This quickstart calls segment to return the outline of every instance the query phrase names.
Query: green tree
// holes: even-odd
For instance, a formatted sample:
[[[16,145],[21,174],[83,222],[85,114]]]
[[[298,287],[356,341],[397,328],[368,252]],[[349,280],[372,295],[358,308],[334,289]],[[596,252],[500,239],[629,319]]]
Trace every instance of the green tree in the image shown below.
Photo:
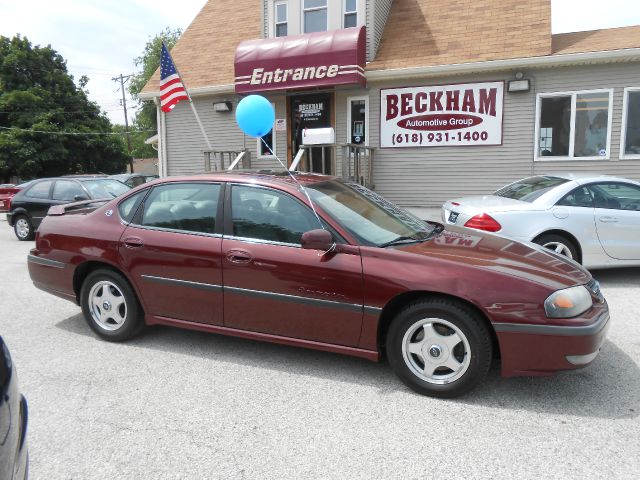
[[[116,173],[124,170],[128,158],[121,139],[111,135],[111,123],[96,103],[89,101],[83,89],[89,80],[85,77],[80,78],[78,88],[67,70],[65,60],[51,47],[32,46],[28,39],[17,36],[11,39],[0,35],[0,178],[17,175],[24,179],[73,173],[91,173],[95,172]]]
[[[167,27],[157,35],[149,38],[141,55],[133,60],[137,68],[141,68],[139,72],[133,76],[129,84],[129,91],[132,97],[139,102],[140,107],[133,122],[133,130],[140,131],[150,130],[157,131],[157,122],[156,107],[154,103],[149,101],[142,101],[138,96],[160,64],[161,46],[163,41],[171,50],[182,34],[181,28],[172,29]],[[134,158],[142,158],[155,157],[158,153],[143,141],[152,136],[152,132],[131,134],[132,144],[132,154]]]

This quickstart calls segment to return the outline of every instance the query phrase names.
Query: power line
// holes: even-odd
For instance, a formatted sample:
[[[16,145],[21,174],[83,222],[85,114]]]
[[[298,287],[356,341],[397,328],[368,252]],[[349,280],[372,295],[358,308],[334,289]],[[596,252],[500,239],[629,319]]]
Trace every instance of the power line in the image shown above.
[[[137,130],[126,132],[66,132],[46,131],[31,129],[26,129],[15,127],[4,127],[0,126],[0,129],[5,130],[10,130],[26,132],[47,134],[54,135],[73,135],[77,136],[86,135],[124,135],[129,133],[133,133],[156,132],[156,130]]]

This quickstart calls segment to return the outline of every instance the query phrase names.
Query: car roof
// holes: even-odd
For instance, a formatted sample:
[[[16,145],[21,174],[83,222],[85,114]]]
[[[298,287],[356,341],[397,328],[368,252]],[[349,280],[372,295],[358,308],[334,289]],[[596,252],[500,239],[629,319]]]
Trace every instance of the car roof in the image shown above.
[[[338,177],[320,174],[303,172],[290,172],[283,170],[235,170],[233,171],[225,171],[200,174],[186,176],[166,177],[154,180],[144,185],[151,185],[168,181],[173,182],[198,181],[206,180],[243,183],[264,185],[275,184],[283,186],[297,188],[298,183],[305,185],[309,185],[334,180]]]
[[[552,173],[550,174],[541,174],[536,176],[541,176],[556,177],[568,180],[573,180],[579,183],[595,182],[602,181],[617,181],[637,183],[634,181],[626,178],[613,176],[604,174],[592,173]]]

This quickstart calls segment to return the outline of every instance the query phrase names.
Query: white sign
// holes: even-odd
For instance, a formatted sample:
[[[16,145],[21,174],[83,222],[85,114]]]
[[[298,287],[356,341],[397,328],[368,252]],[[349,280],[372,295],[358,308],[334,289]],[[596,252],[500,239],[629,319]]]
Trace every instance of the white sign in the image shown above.
[[[502,145],[502,131],[504,82],[487,82],[481,83],[382,89],[380,108],[380,147],[385,148],[445,146]]]
[[[286,119],[276,119],[275,122],[275,131],[280,132],[285,131],[287,130],[286,123]]]

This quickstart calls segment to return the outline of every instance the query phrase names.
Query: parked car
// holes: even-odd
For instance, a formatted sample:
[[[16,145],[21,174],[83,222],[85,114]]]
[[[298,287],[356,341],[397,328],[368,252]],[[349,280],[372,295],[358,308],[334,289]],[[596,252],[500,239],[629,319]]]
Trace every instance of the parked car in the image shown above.
[[[560,370],[580,368],[595,360],[610,320],[607,305],[590,273],[575,263],[533,244],[526,245],[488,233],[420,221],[367,188],[317,174],[295,174],[295,181],[287,175],[229,172],[161,180],[135,188],[128,194],[76,215],[67,213],[87,202],[52,208],[37,232],[36,245],[28,257],[29,274],[38,288],[81,305],[86,320],[96,334],[109,341],[123,341],[139,333],[144,325],[160,324],[335,352],[376,360],[385,354],[396,373],[412,388],[424,394],[447,397],[463,394],[481,381],[489,369],[493,353],[500,353],[502,375],[548,375]]]
[[[9,480],[28,479],[28,452],[26,439],[28,418],[27,400],[20,392],[16,372],[10,353],[4,340],[0,336],[0,474],[0,478]]]
[[[35,180],[30,183],[11,198],[10,210],[7,214],[7,223],[13,227],[18,240],[33,240],[37,228],[51,206],[82,200],[95,199],[113,198],[129,190],[131,188],[111,178],[90,176],[67,176],[69,177],[49,178]]]
[[[111,175],[111,178],[118,180],[132,188],[136,187],[142,184],[153,180],[159,178],[159,175],[135,174],[121,174]]]
[[[8,212],[10,209],[11,199],[24,185],[6,184],[0,184],[0,212]]]
[[[444,223],[493,232],[521,241],[531,241],[581,263],[589,268],[640,266],[640,182],[610,176],[586,174],[554,174],[529,177],[510,184],[489,195],[457,198],[444,203],[442,207],[442,218]]]

